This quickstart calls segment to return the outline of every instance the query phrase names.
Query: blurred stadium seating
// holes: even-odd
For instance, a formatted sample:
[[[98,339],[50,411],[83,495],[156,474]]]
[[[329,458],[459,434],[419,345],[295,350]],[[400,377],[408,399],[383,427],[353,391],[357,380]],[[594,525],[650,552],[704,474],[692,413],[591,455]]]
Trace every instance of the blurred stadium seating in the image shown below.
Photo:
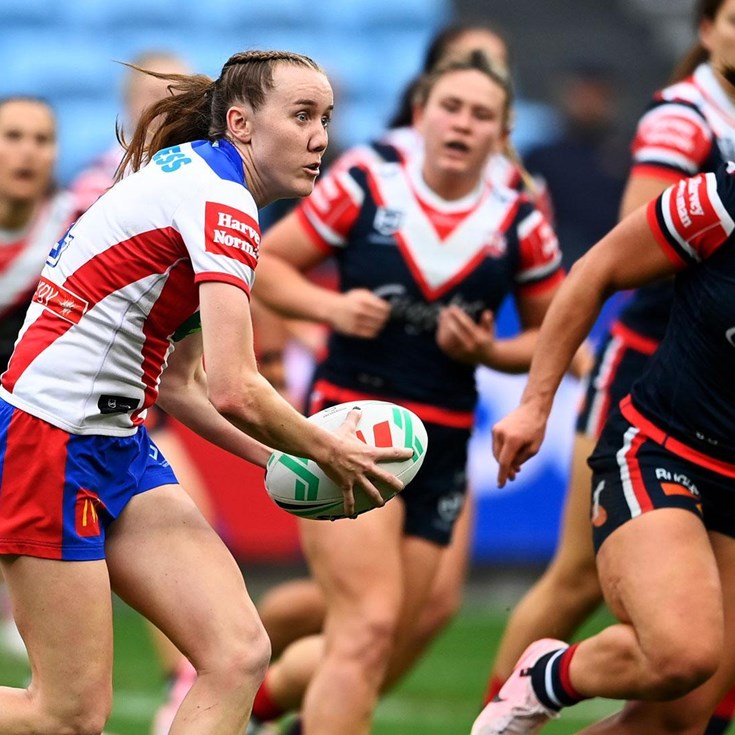
[[[306,0],[208,0],[204,4],[174,0],[72,0],[3,0],[0,6],[0,96],[31,93],[49,99],[57,109],[61,125],[59,179],[66,184],[88,161],[113,141],[116,115],[120,110],[120,84],[124,69],[115,61],[126,61],[143,51],[157,49],[181,53],[199,71],[215,76],[230,53],[249,48],[283,48],[307,53],[324,65],[334,80],[338,102],[334,130],[338,146],[350,145],[380,132],[404,84],[415,74],[429,37],[452,16],[450,0],[327,0],[316,5]]]

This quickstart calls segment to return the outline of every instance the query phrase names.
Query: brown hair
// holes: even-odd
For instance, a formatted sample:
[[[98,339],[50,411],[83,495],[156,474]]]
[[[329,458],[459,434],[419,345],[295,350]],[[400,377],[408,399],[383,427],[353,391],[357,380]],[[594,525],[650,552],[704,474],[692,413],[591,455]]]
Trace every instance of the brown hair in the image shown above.
[[[262,106],[268,94],[273,88],[273,74],[276,63],[285,63],[308,68],[323,72],[320,66],[307,56],[285,51],[253,51],[237,52],[226,61],[216,81],[205,75],[163,74],[150,71],[131,64],[125,65],[136,70],[170,82],[169,89],[170,94],[146,109],[136,127],[130,143],[126,144],[122,129],[118,124],[117,135],[126,152],[117,171],[116,180],[121,179],[128,168],[134,171],[147,163],[155,152],[164,148],[201,139],[217,140],[225,137],[227,132],[226,112],[234,103],[246,101],[255,110]]]
[[[698,41],[685,55],[679,62],[674,69],[669,82],[674,83],[680,81],[691,75],[697,66],[709,59],[710,55],[709,51]],[[699,0],[695,6],[694,21],[695,28],[698,29],[701,24],[704,20],[714,21],[725,0]]]

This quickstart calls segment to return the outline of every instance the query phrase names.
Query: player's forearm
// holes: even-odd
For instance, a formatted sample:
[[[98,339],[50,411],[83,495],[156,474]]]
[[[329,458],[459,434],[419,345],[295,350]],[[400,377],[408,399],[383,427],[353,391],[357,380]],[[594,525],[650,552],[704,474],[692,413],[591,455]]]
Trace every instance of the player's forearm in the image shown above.
[[[538,335],[538,329],[526,329],[516,336],[506,339],[494,340],[483,353],[480,363],[498,371],[514,374],[527,372],[530,366]]]
[[[334,435],[309,422],[295,409],[258,373],[245,373],[240,380],[214,390],[210,387],[210,399],[218,412],[236,428],[270,447],[298,456],[313,459],[318,462],[331,459],[337,451],[338,441]]]
[[[329,324],[335,309],[339,294],[331,290],[316,285],[310,281],[294,267],[276,256],[264,254],[259,261],[256,281],[253,291],[253,296],[284,317],[305,319]]]
[[[159,404],[165,411],[204,439],[237,456],[259,466],[264,467],[272,451],[269,447],[240,430],[218,413],[207,397],[205,383],[193,379],[189,382],[172,385],[166,390],[162,390]]]
[[[527,384],[520,403],[533,403],[546,415],[550,412],[555,393],[575,354],[588,334],[598,315],[606,297],[606,283],[604,277],[592,272],[581,261],[575,265],[555,296],[538,333]]]

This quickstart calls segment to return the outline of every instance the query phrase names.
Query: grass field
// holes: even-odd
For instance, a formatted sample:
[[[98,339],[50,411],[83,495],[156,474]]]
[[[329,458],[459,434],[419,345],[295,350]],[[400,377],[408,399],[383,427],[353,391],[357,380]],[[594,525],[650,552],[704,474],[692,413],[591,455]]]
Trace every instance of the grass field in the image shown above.
[[[489,663],[502,630],[505,614],[511,603],[506,599],[491,606],[492,593],[475,582],[462,612],[409,677],[381,703],[375,720],[374,735],[467,735],[481,699]],[[114,679],[115,694],[113,712],[107,730],[116,735],[149,735],[149,724],[154,711],[164,696],[164,688],[142,619],[133,611],[118,601],[116,605],[115,640],[116,649]],[[544,729],[544,735],[567,735],[614,710],[615,703],[596,700],[566,710],[562,719],[551,723]],[[25,664],[0,653],[0,684],[23,685],[29,675]],[[596,630],[609,619],[601,613],[592,620],[586,630]]]

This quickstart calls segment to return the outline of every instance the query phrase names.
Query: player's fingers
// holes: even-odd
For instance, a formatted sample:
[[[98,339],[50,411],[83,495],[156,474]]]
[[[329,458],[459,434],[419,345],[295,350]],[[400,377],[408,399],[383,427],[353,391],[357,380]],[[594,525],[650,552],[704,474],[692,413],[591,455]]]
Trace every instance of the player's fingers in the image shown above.
[[[369,474],[372,479],[381,483],[388,485],[397,492],[403,491],[405,485],[401,480],[391,473],[377,466],[374,469],[370,470]]]
[[[385,500],[375,485],[370,480],[368,477],[364,476],[360,479],[359,484],[365,493],[376,507],[381,507],[385,504]]]
[[[413,456],[414,450],[410,448],[400,447],[381,447],[374,450],[374,461],[377,462],[393,461],[398,460],[405,460],[410,458]]]
[[[343,487],[342,491],[343,493],[343,500],[344,512],[346,517],[352,517],[355,513],[355,504],[354,493],[352,487]]]
[[[361,409],[358,407],[353,407],[348,413],[344,421],[339,427],[341,431],[345,431],[354,434],[361,415]]]

